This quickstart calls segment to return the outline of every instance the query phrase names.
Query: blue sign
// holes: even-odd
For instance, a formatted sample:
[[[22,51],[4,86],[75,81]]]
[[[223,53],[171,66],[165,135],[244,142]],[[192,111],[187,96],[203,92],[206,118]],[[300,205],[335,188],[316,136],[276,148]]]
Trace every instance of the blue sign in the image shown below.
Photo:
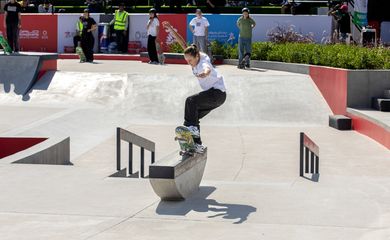
[[[209,28],[209,33],[208,38],[210,42],[215,40],[223,44],[228,43],[233,45],[237,43],[238,41],[239,30],[236,24],[237,20],[241,15],[235,14],[237,15],[230,15],[208,14],[202,14],[208,21],[210,25]],[[193,39],[193,35],[191,31],[187,28],[187,37],[186,41],[192,43]],[[197,15],[193,14],[187,14],[187,26],[188,26],[190,22]]]

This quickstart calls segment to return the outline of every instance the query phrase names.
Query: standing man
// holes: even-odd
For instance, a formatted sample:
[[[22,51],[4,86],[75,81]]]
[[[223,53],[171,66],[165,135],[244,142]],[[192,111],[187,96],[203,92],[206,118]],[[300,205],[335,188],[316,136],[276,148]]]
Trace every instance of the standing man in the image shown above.
[[[252,30],[256,25],[255,21],[249,16],[249,9],[247,8],[243,8],[242,11],[242,15],[237,21],[237,26],[239,29],[239,42],[238,40],[239,57],[238,68],[250,67],[250,56],[252,48]],[[244,59],[245,55],[248,55],[247,59],[248,59],[245,64],[245,67],[242,63],[243,59]]]
[[[21,9],[22,11],[20,4],[18,3],[14,0],[9,0],[11,1],[7,3],[4,8],[5,13],[4,20],[4,27],[6,30],[7,35],[7,39],[11,48],[13,52],[19,52],[19,30],[21,27]]]
[[[125,4],[120,2],[119,9],[115,11],[115,15],[113,20],[110,23],[110,25],[114,24],[114,28],[116,35],[117,50],[122,53],[126,53],[127,51],[127,43],[128,43],[127,39],[128,19],[128,13],[124,10],[125,6]]]
[[[93,54],[94,40],[93,33],[97,28],[97,26],[95,20],[89,16],[89,11],[90,10],[86,9],[84,11],[82,20],[81,20],[83,25],[81,39],[81,46],[83,50],[87,62],[91,62],[92,63],[94,59]]]
[[[208,18],[206,18],[202,16],[202,11],[198,8],[196,11],[196,17],[191,20],[189,24],[189,28],[190,30],[193,34],[193,44],[195,44],[201,52],[206,53],[207,53],[208,30],[208,28],[210,25],[207,19]]]

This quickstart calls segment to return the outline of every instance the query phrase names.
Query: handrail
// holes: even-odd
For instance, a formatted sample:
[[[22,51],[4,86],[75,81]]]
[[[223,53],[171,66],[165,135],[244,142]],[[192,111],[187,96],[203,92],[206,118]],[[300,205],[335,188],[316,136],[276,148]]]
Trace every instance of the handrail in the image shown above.
[[[141,165],[140,167],[141,177],[144,178],[144,151],[145,149],[151,152],[151,163],[153,164],[155,160],[155,143],[147,139],[137,135],[119,127],[117,129],[116,141],[117,145],[117,171],[121,171],[121,140],[125,141],[129,143],[129,152],[128,167],[128,171],[129,175],[133,175],[133,163],[132,165],[133,159],[133,144],[140,147],[141,148],[140,153],[140,157]]]

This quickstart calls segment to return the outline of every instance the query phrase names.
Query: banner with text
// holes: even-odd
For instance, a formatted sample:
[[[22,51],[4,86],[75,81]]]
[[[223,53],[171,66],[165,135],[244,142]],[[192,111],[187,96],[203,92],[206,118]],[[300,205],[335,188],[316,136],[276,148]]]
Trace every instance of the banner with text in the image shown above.
[[[57,52],[57,15],[47,14],[42,14],[38,15],[34,14],[22,14],[22,27],[19,32],[20,46],[20,51],[52,52]],[[0,31],[3,36],[6,36],[6,33],[2,23],[0,25]],[[4,15],[0,15],[0,22],[3,23],[4,21],[3,19]]]

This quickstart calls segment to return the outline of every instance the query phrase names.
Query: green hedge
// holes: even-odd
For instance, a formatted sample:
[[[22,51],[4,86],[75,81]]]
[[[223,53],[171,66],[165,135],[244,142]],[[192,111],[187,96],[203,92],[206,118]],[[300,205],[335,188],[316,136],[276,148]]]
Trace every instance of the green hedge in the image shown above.
[[[338,44],[332,45],[312,44],[296,43],[276,44],[268,42],[257,42],[252,44],[252,55],[250,59],[259,60],[275,61],[293,63],[300,63],[350,69],[390,69],[390,50],[385,48],[368,48],[350,45]],[[212,46],[213,54],[223,55],[224,59],[234,59],[238,58],[237,45],[233,46],[227,45],[222,45],[213,41]]]

